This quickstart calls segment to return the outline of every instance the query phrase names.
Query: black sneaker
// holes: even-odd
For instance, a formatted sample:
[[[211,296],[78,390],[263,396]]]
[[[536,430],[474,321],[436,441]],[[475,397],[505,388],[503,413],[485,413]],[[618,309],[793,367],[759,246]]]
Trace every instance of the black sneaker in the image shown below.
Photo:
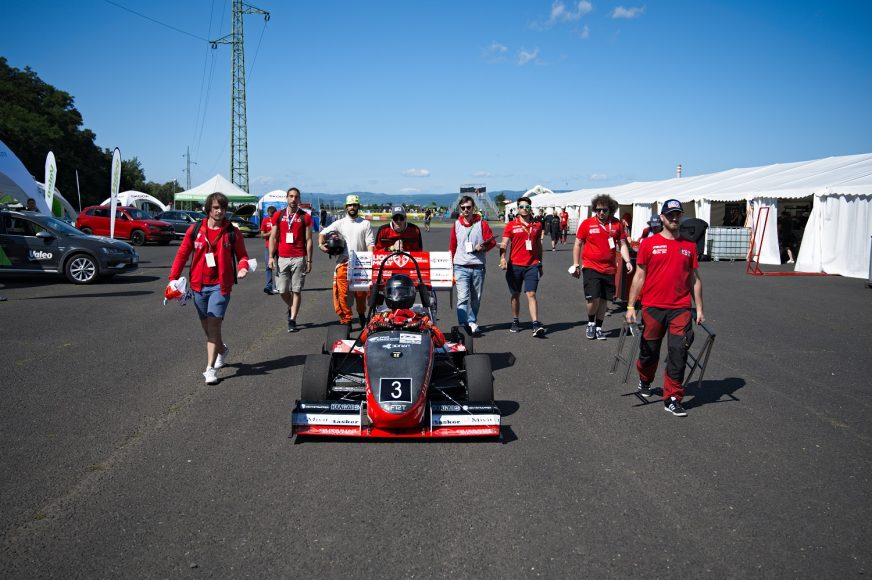
[[[367,324],[367,319],[365,315],[363,314],[359,314],[359,322],[361,326],[361,328],[365,328]]]
[[[664,409],[669,412],[676,416],[683,417],[688,415],[686,411],[681,404],[680,401],[673,397],[668,400],[664,401]]]
[[[290,333],[296,332],[299,330],[294,319],[288,319],[287,326],[287,332]]]
[[[643,397],[648,398],[652,397],[652,392],[650,388],[650,384],[640,380],[637,390],[637,393]]]
[[[272,295],[273,293],[273,292],[272,288],[265,287],[263,291],[264,291],[265,294]]]
[[[595,326],[592,324],[588,324],[586,330],[585,335],[587,339],[591,340],[595,340],[596,338]]]
[[[513,333],[517,333],[521,331],[521,329],[520,325],[518,321],[513,321],[511,326],[509,330]]]
[[[542,337],[545,335],[546,331],[545,327],[539,322],[534,322],[533,325],[533,333],[532,333],[534,337]]]

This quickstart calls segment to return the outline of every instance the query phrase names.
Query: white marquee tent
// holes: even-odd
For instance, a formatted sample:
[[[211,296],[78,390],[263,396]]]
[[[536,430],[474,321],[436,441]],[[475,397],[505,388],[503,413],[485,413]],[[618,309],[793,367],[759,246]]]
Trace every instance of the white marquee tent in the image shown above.
[[[750,206],[749,216],[766,215],[762,208],[769,208],[760,258],[762,264],[780,264],[777,236],[778,199],[797,199],[812,196],[813,205],[795,267],[797,272],[821,272],[853,277],[867,277],[869,273],[870,241],[872,234],[872,153],[747,168],[739,168],[710,174],[648,182],[636,182],[614,187],[581,190],[533,197],[533,207],[576,207],[582,218],[587,215],[592,197],[607,193],[621,205],[633,207],[633,237],[638,238],[648,219],[665,199],[676,198],[684,203],[686,213],[710,222],[712,202],[744,201]],[[763,227],[753,233],[758,244]]]
[[[169,208],[158,199],[147,193],[133,190],[128,190],[118,194],[116,201],[122,206],[127,206],[136,207],[148,211],[155,211],[156,208],[159,212],[165,211]],[[111,198],[107,198],[101,205],[109,205]]]
[[[27,198],[34,198],[38,209],[41,213],[49,214],[50,210],[46,204],[44,195],[39,189],[35,180],[10,148],[0,141],[0,198],[7,196],[23,205],[26,204]]]
[[[227,196],[231,203],[256,203],[257,197],[246,192],[219,174],[192,189],[174,194],[174,206],[179,202],[190,202],[203,203],[208,195],[215,192],[220,192]]]

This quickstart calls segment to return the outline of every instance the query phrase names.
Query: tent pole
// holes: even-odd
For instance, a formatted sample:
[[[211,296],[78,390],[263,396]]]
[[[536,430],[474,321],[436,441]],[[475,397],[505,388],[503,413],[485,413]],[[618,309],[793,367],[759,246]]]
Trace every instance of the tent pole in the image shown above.
[[[77,169],[75,170],[76,180],[78,198],[79,212],[83,211],[82,210],[81,198],[79,182],[79,178]]]

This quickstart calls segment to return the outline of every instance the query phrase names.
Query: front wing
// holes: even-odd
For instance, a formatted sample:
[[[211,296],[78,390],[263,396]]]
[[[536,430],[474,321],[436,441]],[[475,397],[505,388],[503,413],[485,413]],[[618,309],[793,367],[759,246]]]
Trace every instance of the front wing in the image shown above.
[[[428,402],[428,410],[420,426],[408,429],[386,429],[370,424],[366,412],[366,403],[358,401],[297,401],[292,414],[292,435],[394,438],[485,437],[498,437],[500,433],[500,411],[493,402],[454,403]]]

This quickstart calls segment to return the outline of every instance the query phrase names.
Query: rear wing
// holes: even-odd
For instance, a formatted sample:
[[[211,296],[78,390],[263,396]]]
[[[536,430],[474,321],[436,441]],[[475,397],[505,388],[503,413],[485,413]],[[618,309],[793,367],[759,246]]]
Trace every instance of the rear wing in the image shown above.
[[[452,259],[450,252],[412,252],[411,254],[417,262],[425,285],[430,288],[452,288],[454,284]],[[353,291],[368,291],[378,277],[378,266],[392,252],[360,252],[350,251],[348,273],[349,289]],[[408,256],[400,255],[395,255],[384,264],[383,279],[387,280],[392,274],[405,274],[417,281],[417,276],[414,263]]]

